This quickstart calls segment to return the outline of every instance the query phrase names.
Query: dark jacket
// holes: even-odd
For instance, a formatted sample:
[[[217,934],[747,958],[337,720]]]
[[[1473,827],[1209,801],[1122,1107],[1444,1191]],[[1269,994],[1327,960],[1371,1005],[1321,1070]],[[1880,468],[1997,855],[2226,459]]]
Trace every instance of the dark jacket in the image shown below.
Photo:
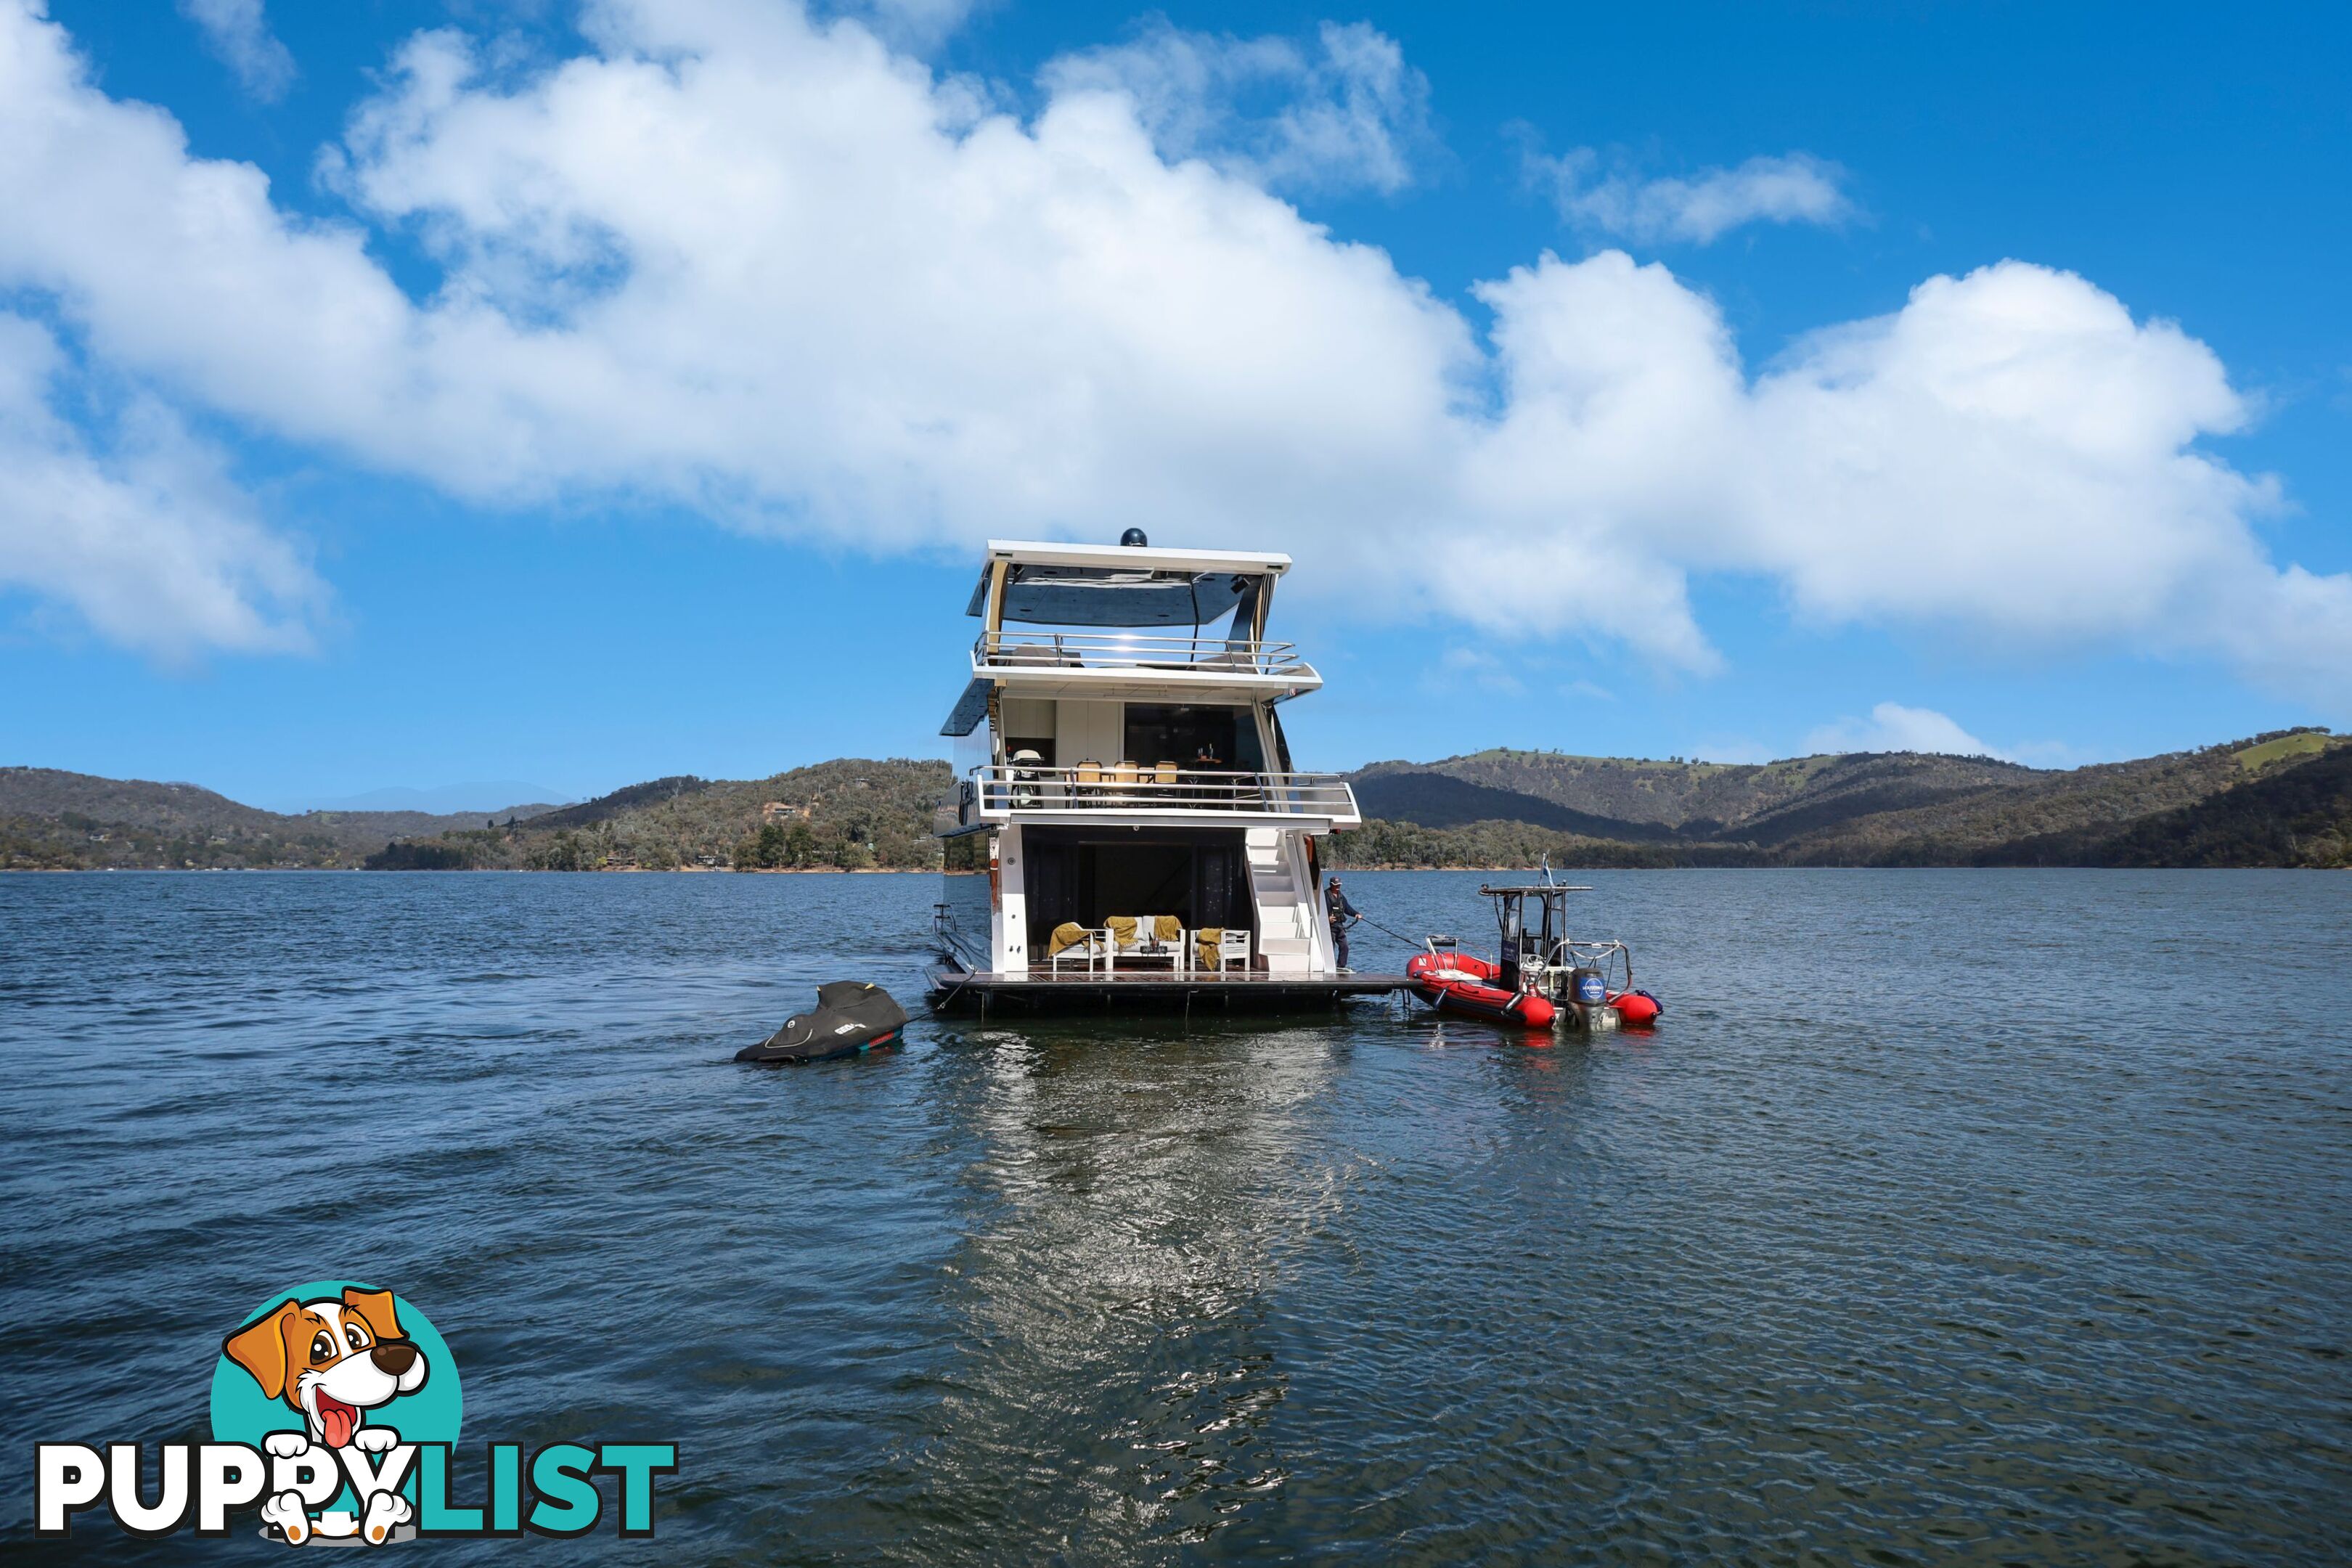
[[[1338,926],[1347,920],[1362,918],[1360,912],[1348,900],[1343,889],[1326,887],[1327,917],[1332,925]]]

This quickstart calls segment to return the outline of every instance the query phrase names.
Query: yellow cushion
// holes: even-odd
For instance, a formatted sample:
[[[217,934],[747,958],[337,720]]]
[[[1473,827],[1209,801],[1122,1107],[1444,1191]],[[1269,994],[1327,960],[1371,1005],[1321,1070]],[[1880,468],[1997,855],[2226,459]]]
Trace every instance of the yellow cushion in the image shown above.
[[[1087,935],[1086,929],[1076,923],[1065,921],[1055,927],[1049,940],[1049,957],[1084,942]]]
[[[1164,914],[1157,917],[1156,925],[1156,937],[1164,942],[1173,942],[1181,936],[1182,930],[1181,920],[1177,917]]]
[[[1223,934],[1222,928],[1204,928],[1195,932],[1197,952],[1202,964],[1214,966],[1218,957],[1218,949]]]
[[[1118,944],[1121,946],[1132,946],[1136,939],[1137,921],[1133,916],[1115,915],[1105,918],[1105,924],[1109,930]]]

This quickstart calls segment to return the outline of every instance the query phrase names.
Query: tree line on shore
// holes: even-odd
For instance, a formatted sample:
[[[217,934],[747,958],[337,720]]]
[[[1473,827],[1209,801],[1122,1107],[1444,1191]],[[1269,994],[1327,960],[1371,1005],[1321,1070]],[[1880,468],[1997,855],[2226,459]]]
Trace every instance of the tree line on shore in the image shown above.
[[[1397,806],[1328,840],[1326,861],[1347,868],[1653,867],[1856,865],[2352,866],[2352,746],[2319,730],[2299,730],[2133,762],[2057,771],[1905,753],[1855,754],[1750,766],[1579,758],[1550,752],[1485,752],[1431,764],[1380,763],[1355,776],[1362,800]],[[751,781],[654,779],[582,804],[459,821],[406,814],[260,812],[190,785],[117,781],[30,768],[0,768],[0,868],[357,868],[382,869],[658,870],[973,869],[984,864],[985,837],[934,837],[933,813],[954,782],[944,761],[844,759]]]

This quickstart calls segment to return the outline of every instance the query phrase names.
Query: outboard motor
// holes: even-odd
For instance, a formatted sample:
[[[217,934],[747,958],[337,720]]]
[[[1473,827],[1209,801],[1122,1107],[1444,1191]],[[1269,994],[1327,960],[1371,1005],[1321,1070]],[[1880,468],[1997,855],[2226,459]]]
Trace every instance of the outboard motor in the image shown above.
[[[884,989],[867,983],[844,981],[825,984],[817,992],[818,1007],[810,1014],[793,1016],[768,1040],[740,1049],[734,1058],[740,1063],[808,1063],[845,1057],[899,1042],[908,1016]]]
[[[1568,977],[1568,995],[1574,1015],[1589,1031],[1609,1030],[1618,1026],[1621,1018],[1615,1008],[1609,1005],[1606,980],[1600,969],[1580,965]]]

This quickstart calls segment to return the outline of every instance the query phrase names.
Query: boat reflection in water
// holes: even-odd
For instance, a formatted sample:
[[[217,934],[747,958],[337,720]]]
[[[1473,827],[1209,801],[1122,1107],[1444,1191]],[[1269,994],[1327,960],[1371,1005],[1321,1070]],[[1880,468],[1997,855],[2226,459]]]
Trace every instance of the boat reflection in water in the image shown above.
[[[1345,1215],[1363,1159],[1321,1157],[1340,1041],[1321,1029],[1202,1030],[1157,1037],[1127,1025],[1117,1050],[1076,1029],[973,1030],[966,1042],[979,1047],[944,1114],[979,1146],[965,1176],[973,1227],[952,1255],[950,1300],[966,1321],[938,1460],[940,1500],[983,1512],[1041,1486],[1063,1489],[1075,1560],[1147,1539],[1199,1541],[1247,1501],[1279,1490],[1286,1475],[1263,1429],[1289,1393],[1273,1303],[1297,1247]]]

